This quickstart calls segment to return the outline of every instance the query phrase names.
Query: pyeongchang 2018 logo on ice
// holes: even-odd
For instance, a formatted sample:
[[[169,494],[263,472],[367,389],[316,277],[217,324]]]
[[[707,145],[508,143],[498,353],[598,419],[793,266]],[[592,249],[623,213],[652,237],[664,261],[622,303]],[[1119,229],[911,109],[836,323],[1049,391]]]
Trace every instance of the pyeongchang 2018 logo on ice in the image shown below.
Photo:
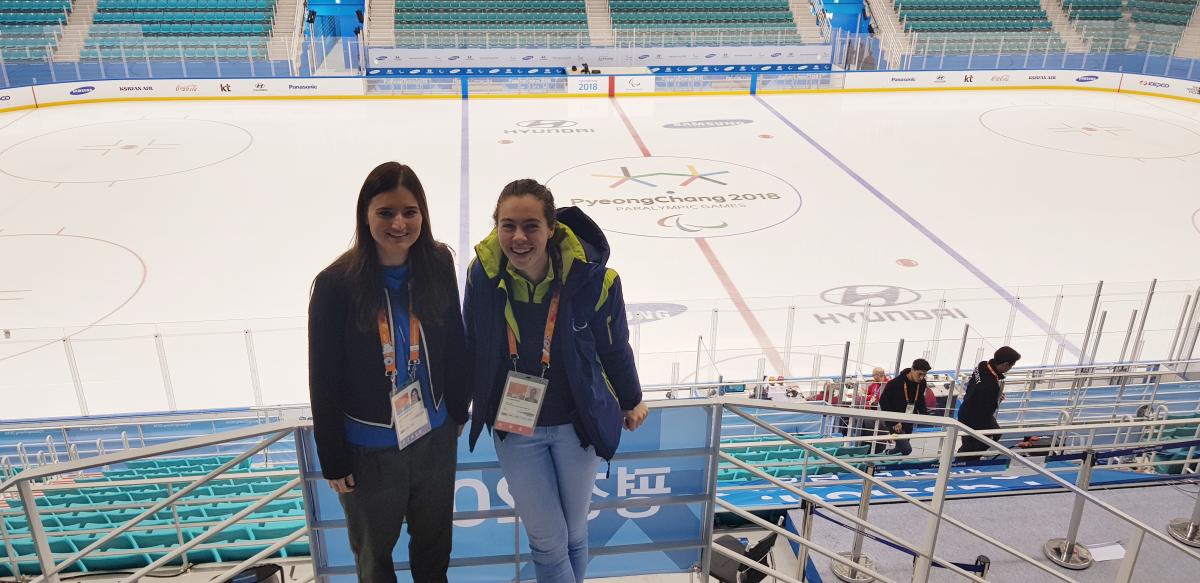
[[[572,194],[571,204],[581,207],[609,229],[626,234],[660,238],[692,238],[729,236],[757,231],[782,223],[796,214],[801,206],[799,191],[778,177],[758,169],[721,161],[691,158],[651,156],[600,161],[575,167],[559,173],[550,179],[551,186]]]

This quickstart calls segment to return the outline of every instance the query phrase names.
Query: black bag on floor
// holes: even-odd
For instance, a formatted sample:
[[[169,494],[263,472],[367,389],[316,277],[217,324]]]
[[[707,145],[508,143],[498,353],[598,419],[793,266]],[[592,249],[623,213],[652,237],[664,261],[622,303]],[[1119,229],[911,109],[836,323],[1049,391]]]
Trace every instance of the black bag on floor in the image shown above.
[[[272,564],[268,564],[249,568],[235,575],[230,581],[232,583],[283,583],[284,576],[282,567]]]

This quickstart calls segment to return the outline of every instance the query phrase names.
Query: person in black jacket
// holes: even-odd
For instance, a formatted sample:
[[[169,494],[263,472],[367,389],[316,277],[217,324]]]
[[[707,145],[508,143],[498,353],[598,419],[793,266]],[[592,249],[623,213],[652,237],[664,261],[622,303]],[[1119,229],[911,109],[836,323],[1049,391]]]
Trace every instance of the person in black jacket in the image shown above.
[[[450,248],[432,238],[428,206],[422,185],[410,167],[392,161],[376,167],[364,181],[357,201],[354,245],[314,279],[309,308],[309,376],[314,432],[322,473],[343,504],[359,582],[396,582],[392,554],[403,524],[407,522],[412,578],[419,582],[446,582],[451,545],[453,497],[457,455],[457,438],[468,419],[468,356],[459,306],[456,278]]]
[[[925,397],[925,393],[927,389],[926,376],[932,366],[925,359],[919,358],[914,360],[911,367],[903,370],[885,385],[879,399],[879,410],[903,413],[928,414]],[[908,456],[913,451],[909,439],[895,439],[895,449],[891,453]],[[896,422],[890,428],[892,434],[912,434],[913,424]]]
[[[501,192],[492,218],[497,228],[475,247],[476,257],[469,268],[464,305],[468,342],[473,360],[471,448],[485,428],[490,429],[502,471],[527,534],[538,583],[583,583],[588,562],[588,516],[599,459],[611,460],[618,448],[621,430],[636,430],[647,416],[629,338],[621,281],[616,271],[607,267],[609,248],[603,231],[577,207],[556,209],[551,191],[532,179],[511,181]]]
[[[964,425],[977,430],[999,429],[995,414],[1004,398],[1001,382],[1007,373],[1022,356],[1010,347],[1004,346],[996,350],[992,359],[981,362],[977,365],[966,385],[964,398],[957,417]],[[963,435],[959,453],[965,453],[986,451],[989,447],[981,441],[968,435]],[[999,440],[1001,436],[997,434],[988,436],[994,440]]]

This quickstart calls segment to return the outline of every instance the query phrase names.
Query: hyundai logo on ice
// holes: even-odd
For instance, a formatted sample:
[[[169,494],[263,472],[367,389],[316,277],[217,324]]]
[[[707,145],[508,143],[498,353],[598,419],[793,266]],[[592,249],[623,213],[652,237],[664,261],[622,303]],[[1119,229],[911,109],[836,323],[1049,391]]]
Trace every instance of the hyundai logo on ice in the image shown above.
[[[921,296],[917,291],[906,288],[884,285],[852,285],[830,289],[821,293],[821,298],[828,303],[849,306],[864,306],[869,303],[874,307],[882,307],[908,304],[920,300]]]

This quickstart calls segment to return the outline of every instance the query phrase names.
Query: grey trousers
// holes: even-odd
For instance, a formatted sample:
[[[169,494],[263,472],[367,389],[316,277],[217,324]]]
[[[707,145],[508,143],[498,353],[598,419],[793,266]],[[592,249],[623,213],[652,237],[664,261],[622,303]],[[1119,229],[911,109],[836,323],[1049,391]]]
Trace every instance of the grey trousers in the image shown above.
[[[347,516],[350,546],[355,555],[358,580],[363,583],[395,583],[396,578],[391,555],[406,520],[410,537],[409,554],[414,583],[445,583],[452,544],[452,519],[457,451],[456,423],[449,418],[445,424],[402,450],[394,448],[354,448],[352,463],[355,491],[338,496]]]

